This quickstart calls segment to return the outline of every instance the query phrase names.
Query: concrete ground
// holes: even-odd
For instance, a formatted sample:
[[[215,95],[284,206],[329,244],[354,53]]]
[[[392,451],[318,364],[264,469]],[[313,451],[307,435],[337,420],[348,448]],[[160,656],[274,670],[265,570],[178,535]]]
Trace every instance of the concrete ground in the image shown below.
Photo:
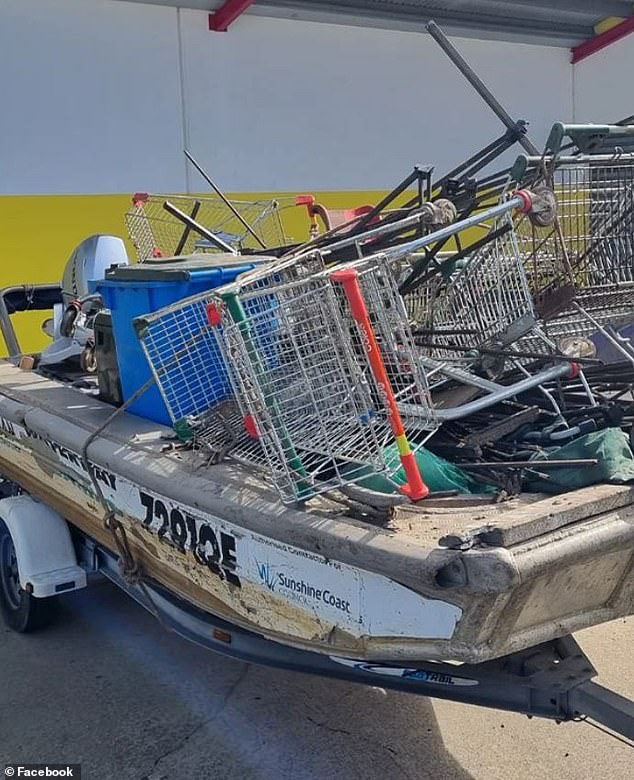
[[[42,633],[25,637],[0,628],[0,770],[5,762],[82,762],[84,778],[99,780],[184,780],[212,777],[220,780],[379,779],[502,780],[626,778],[634,776],[634,750],[585,723],[558,725],[514,715],[344,683],[251,666],[212,654],[165,632],[153,618],[112,585],[102,581],[88,590],[67,596],[59,610],[59,622]],[[578,638],[600,670],[601,681],[634,698],[634,618],[584,631]]]

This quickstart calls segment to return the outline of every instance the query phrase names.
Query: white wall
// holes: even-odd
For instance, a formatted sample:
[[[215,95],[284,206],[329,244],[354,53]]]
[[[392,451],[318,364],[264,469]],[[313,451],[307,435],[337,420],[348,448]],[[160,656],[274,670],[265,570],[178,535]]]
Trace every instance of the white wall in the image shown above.
[[[574,66],[574,117],[576,122],[595,122],[602,123],[619,120],[634,114],[634,89],[632,82],[634,75],[634,34],[629,36],[592,55]]]
[[[194,172],[185,179],[182,149],[184,140],[224,188],[231,191],[326,189],[382,189],[394,184],[416,163],[434,163],[442,171],[502,132],[501,126],[432,40],[425,35],[244,16],[226,33],[209,33],[206,13],[107,0],[0,0],[0,89],[4,97],[0,126],[0,193],[126,192],[137,189],[160,191],[202,187]],[[455,43],[514,117],[531,120],[530,133],[540,145],[554,119],[572,119],[572,71],[566,49],[461,39]]]
[[[207,32],[205,15],[195,11],[181,12],[189,141],[192,147],[224,184],[231,189],[374,189],[394,183],[416,162],[436,164],[442,170],[455,163],[502,132],[501,125],[431,38],[420,34],[243,16],[226,35]],[[571,73],[566,49],[460,39],[456,45],[514,117],[531,120],[531,133],[541,144],[553,120],[572,118]]]
[[[184,182],[176,16],[175,9],[100,0],[0,0],[0,92],[3,101],[0,116],[0,192],[7,194],[46,193],[122,192],[143,188],[150,190],[180,188]]]

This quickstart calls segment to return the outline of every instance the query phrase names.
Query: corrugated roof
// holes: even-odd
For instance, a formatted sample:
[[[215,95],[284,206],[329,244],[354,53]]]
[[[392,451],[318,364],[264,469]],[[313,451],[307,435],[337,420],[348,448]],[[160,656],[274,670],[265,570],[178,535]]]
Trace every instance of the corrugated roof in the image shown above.
[[[433,18],[451,35],[500,39],[564,46],[573,46],[593,36],[595,24],[608,16],[627,17],[632,13],[632,0],[256,0],[247,13],[260,15],[405,30],[423,30],[426,22]],[[223,4],[222,0],[134,0],[142,2],[207,10],[214,10]]]

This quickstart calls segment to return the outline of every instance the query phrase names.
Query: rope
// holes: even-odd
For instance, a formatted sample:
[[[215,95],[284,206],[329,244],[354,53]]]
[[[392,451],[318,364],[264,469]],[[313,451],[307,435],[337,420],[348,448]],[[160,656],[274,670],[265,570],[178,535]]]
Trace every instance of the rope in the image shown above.
[[[153,376],[107,418],[85,441],[81,451],[81,458],[85,468],[90,477],[95,493],[104,510],[102,521],[104,528],[110,532],[120,558],[121,571],[123,579],[127,584],[139,587],[145,598],[152,614],[164,629],[171,631],[171,627],[166,624],[147,586],[146,579],[140,564],[135,558],[130,546],[125,528],[116,516],[115,510],[110,506],[104,495],[95,473],[93,466],[88,458],[88,449],[95,439],[136,400],[148,390],[157,379]]]
[[[81,456],[82,462],[89,476],[96,495],[104,510],[102,521],[104,528],[110,532],[120,557],[123,577],[126,582],[133,585],[143,585],[142,580],[143,575],[140,565],[135,559],[130,547],[125,528],[118,519],[114,510],[110,505],[104,495],[93,466],[88,457],[88,448],[103,431],[129,408],[131,404],[135,401],[153,385],[156,380],[153,375],[149,380],[108,417],[103,424],[94,430],[82,445]]]

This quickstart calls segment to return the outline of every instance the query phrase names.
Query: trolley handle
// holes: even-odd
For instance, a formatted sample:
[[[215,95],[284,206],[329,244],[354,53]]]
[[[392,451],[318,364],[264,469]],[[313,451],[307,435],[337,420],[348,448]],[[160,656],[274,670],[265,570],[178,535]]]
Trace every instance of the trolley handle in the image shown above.
[[[451,237],[467,229],[515,210],[533,217],[539,217],[536,221],[540,226],[545,226],[545,212],[551,213],[553,223],[557,212],[553,203],[554,195],[545,188],[540,188],[540,192],[534,192],[524,189],[518,190],[508,199],[491,207],[418,238],[390,249],[385,249],[373,256],[365,258],[361,261],[356,261],[362,264],[375,260],[380,256],[386,256],[393,260],[397,260],[438,242]]]
[[[619,136],[634,135],[634,125],[584,124],[565,124],[561,122],[556,122],[551,129],[545,148],[545,155],[557,155],[560,151],[565,138],[569,138],[578,148],[583,153],[589,153],[597,149],[606,137],[614,135]]]

